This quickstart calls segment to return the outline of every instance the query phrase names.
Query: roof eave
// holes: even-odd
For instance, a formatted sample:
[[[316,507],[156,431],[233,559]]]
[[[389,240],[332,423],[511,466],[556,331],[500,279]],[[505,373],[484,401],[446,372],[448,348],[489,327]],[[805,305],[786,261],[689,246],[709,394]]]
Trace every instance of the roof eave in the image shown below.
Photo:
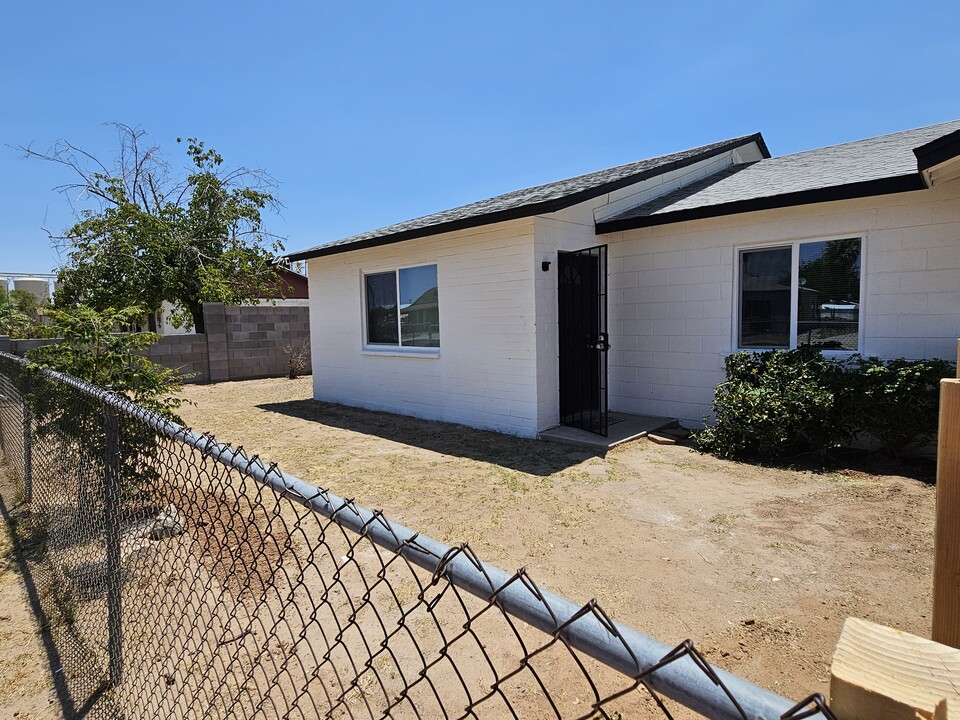
[[[772,156],[763,138],[761,133],[758,132],[750,136],[757,144],[759,148],[764,159],[770,159]]]
[[[288,254],[281,256],[290,261],[305,260],[391,244],[407,240],[437,235],[445,233],[555,212],[658,175],[688,166],[755,142],[766,159],[771,156],[760,132],[724,143],[711,150],[689,158],[678,160],[560,198],[501,211],[483,214],[349,243],[328,245]]]
[[[916,148],[913,151],[917,159],[917,167],[928,187],[960,177],[960,129]]]
[[[701,207],[596,223],[596,234],[600,235],[627,230],[758,211],[842,200],[853,199],[926,189],[920,174],[910,174],[783,194],[749,199]]]
[[[425,237],[527,217],[541,213],[555,211],[554,209],[540,210],[536,212],[525,212],[529,207],[525,207],[470,217],[438,224],[339,245],[335,244],[288,254],[283,256],[291,261],[305,260],[391,244],[413,239]],[[550,203],[542,203],[538,205],[547,205]]]
[[[954,158],[960,155],[960,130],[956,130],[918,147],[913,150],[917,159],[918,171],[923,171]]]

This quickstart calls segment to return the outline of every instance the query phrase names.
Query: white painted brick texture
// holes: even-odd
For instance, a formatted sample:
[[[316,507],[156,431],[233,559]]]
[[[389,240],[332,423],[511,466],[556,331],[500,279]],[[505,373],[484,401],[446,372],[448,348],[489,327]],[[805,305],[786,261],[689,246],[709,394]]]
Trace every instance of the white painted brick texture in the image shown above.
[[[734,260],[737,248],[846,235],[864,237],[863,353],[887,357],[941,357],[955,360],[956,340],[960,335],[960,181],[925,191],[783,209],[629,231],[608,236],[610,251],[610,316],[612,329],[610,360],[611,372],[610,407],[620,411],[676,417],[689,424],[697,424],[709,414],[714,388],[723,378],[723,358],[734,350]]]
[[[604,244],[609,246],[608,310],[611,347],[609,355],[609,401],[611,410],[673,417],[694,425],[709,415],[714,389],[723,378],[723,358],[734,350],[734,267],[737,248],[846,236],[864,236],[863,353],[891,357],[953,357],[960,332],[960,180],[930,190],[745,214],[595,236],[594,214],[627,198],[627,190],[543,216],[312,260],[309,268],[315,398],[483,427],[528,436],[559,423],[556,253]],[[440,358],[385,357],[362,352],[361,273],[427,263],[438,264],[441,335]],[[540,270],[542,260],[552,263],[549,272]]]
[[[528,219],[312,260],[309,265],[314,391],[316,399],[458,423],[525,436],[535,435],[537,407],[536,361],[534,352],[533,221]],[[437,358],[401,357],[362,352],[364,331],[361,300],[362,274],[406,266],[434,263],[438,265],[441,347]]]

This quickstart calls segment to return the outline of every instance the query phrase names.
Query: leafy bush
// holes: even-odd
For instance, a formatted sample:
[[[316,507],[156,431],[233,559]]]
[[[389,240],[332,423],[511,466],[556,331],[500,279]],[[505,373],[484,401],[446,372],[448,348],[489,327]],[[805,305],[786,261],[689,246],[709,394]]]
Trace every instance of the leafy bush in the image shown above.
[[[823,455],[858,436],[868,436],[878,441],[883,452],[895,456],[936,436],[940,378],[952,375],[952,364],[942,360],[895,360],[886,362],[874,357],[866,358],[856,355],[845,361],[825,359],[816,348],[804,347],[791,351],[741,352],[725,358],[726,381],[717,386],[713,405],[716,421],[693,435],[697,449],[723,457],[757,456],[768,459],[788,457],[807,451]]]
[[[812,449],[819,451],[836,446],[845,436],[833,388],[837,384],[833,377],[843,371],[837,364],[823,358],[819,351],[808,347],[796,351],[742,352],[727,357],[725,363],[727,380],[717,387],[713,406],[717,422],[694,435],[697,448],[724,457],[754,455],[769,458]]]
[[[153,333],[116,333],[117,328],[135,323],[144,315],[144,309],[136,306],[100,312],[84,306],[51,312],[60,342],[31,350],[27,354],[31,361],[29,397],[39,440],[49,435],[76,448],[88,470],[83,477],[103,477],[103,451],[106,435],[103,404],[88,396],[47,378],[37,370],[45,368],[65,373],[125,396],[143,406],[176,421],[175,411],[183,402],[176,394],[182,384],[178,372],[153,363],[139,353],[158,340]],[[121,482],[128,495],[139,491],[154,477],[153,464],[156,442],[154,431],[143,423],[120,416],[119,422],[120,466]],[[92,511],[102,500],[102,493],[94,486],[82,488]]]
[[[23,289],[17,289],[10,291],[4,286],[0,286],[0,335],[8,335],[12,337],[22,338],[42,336],[43,326],[40,322],[40,313],[42,306],[33,294]]]
[[[53,320],[52,331],[58,342],[30,350],[27,355],[35,364],[68,374],[98,386],[125,395],[142,406],[173,418],[173,412],[182,402],[177,396],[182,381],[178,372],[152,362],[140,354],[159,339],[159,335],[144,332],[124,333],[117,332],[118,328],[135,326],[146,313],[143,307],[137,306],[100,311],[81,305],[70,309],[56,309],[49,312]]]
[[[864,358],[857,355],[850,360],[851,369],[845,374],[850,380],[845,401],[850,407],[848,414],[852,431],[877,439],[884,454],[896,457],[908,450],[931,440],[936,436],[938,424],[939,386],[941,378],[954,376],[953,364],[940,359],[911,361],[900,359],[885,362],[875,357]]]

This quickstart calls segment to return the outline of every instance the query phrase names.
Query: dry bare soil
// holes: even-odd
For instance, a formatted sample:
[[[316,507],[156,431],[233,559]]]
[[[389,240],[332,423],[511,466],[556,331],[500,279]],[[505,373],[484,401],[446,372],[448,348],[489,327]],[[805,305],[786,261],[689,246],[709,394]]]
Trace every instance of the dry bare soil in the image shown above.
[[[0,465],[0,495],[3,503],[0,521],[0,720],[15,718],[19,720],[58,720],[62,717],[60,705],[56,701],[50,666],[41,639],[37,620],[21,572],[20,556],[14,546],[8,522],[10,507],[6,504],[13,496],[13,486],[6,468]]]
[[[928,637],[931,598],[934,489],[924,478],[930,465],[910,464],[821,472],[769,468],[720,460],[681,446],[660,446],[644,440],[622,446],[601,457],[570,447],[312,401],[310,379],[277,379],[188,387],[183,393],[193,404],[181,412],[187,423],[277,462],[284,471],[369,507],[383,509],[388,517],[451,544],[467,541],[483,559],[510,571],[524,565],[541,585],[581,603],[595,597],[613,617],[671,645],[691,637],[713,663],[790,698],[826,691],[830,658],[844,618],[855,615]]]

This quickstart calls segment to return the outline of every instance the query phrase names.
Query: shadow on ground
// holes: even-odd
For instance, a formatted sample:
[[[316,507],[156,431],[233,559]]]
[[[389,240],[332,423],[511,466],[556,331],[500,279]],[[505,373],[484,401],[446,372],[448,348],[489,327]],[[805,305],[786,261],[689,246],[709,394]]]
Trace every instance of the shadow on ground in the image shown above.
[[[54,691],[65,719],[110,720],[121,716],[109,697],[109,689],[104,670],[92,660],[92,654],[80,639],[69,621],[64,618],[65,609],[57,596],[56,587],[58,583],[45,559],[45,539],[23,504],[7,505],[3,495],[8,493],[0,493],[0,517],[7,525],[13,545],[13,558],[25,587],[29,604],[38,624],[40,637],[44,648]],[[0,474],[6,470],[0,466]]]
[[[897,475],[909,478],[932,485],[936,483],[937,462],[936,457],[920,456],[909,456],[898,458],[891,458],[877,452],[854,449],[839,451],[833,460],[834,470],[841,472],[845,471],[860,472],[870,475]]]
[[[537,476],[547,476],[603,454],[582,448],[511,436],[450,423],[424,420],[406,416],[305,399],[256,405],[260,409],[326,426],[365,434],[447,455],[467,458],[500,466]]]
[[[879,452],[852,448],[836,448],[825,456],[809,453],[782,458],[778,461],[773,461],[768,458],[746,457],[737,458],[738,462],[759,467],[774,467],[788,470],[807,471],[815,473],[837,473],[845,475],[890,476],[900,476],[932,485],[936,483],[937,462],[935,457],[913,455],[897,458],[888,457]]]

